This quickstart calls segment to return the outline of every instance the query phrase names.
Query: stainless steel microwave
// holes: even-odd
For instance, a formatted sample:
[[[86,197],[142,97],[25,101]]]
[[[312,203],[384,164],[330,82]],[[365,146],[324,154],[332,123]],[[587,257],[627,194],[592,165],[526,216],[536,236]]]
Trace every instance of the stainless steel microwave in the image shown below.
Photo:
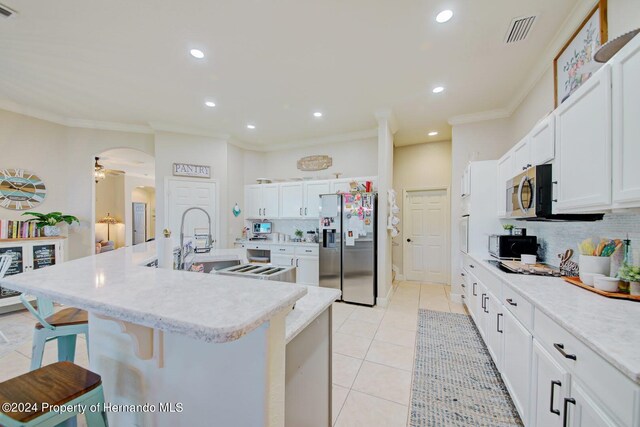
[[[554,200],[553,196],[554,186],[551,163],[529,168],[507,182],[506,191],[506,198],[507,216],[516,219],[539,221],[593,221],[602,219],[604,214],[553,214],[553,206]]]
[[[535,236],[494,235],[489,235],[488,250],[493,257],[500,259],[520,259],[522,254],[537,254],[537,237]]]

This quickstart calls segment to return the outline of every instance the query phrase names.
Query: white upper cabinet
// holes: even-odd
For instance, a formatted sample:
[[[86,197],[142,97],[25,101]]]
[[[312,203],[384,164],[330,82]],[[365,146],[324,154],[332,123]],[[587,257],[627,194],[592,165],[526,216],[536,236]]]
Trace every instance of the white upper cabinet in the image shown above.
[[[513,178],[514,162],[513,149],[504,155],[498,162],[497,186],[498,190],[497,200],[498,206],[498,216],[502,217],[506,216],[507,207],[506,190],[506,185],[507,181]]]
[[[245,186],[245,218],[250,219],[271,219],[279,217],[279,184],[263,184],[261,185],[253,185]]]
[[[515,167],[513,171],[512,177],[517,175],[525,171],[532,166],[531,155],[531,148],[529,136],[528,135],[520,141],[513,149],[514,161]]]
[[[338,192],[342,193],[349,192],[350,190],[350,185],[351,179],[337,179],[335,180],[331,180],[331,184],[330,185],[331,189],[330,193],[338,193]]]
[[[558,190],[556,208],[558,212],[576,212],[593,211],[610,208],[611,200],[611,66],[606,64],[587,81],[556,110],[556,160],[555,165]]]
[[[640,168],[637,163],[640,158],[640,38],[636,37],[612,59],[612,77],[613,99],[612,108],[613,130],[613,201],[614,207],[640,207]]]
[[[245,187],[245,217],[252,219],[261,217],[262,209],[262,190],[261,185],[250,185]]]
[[[329,181],[320,181],[316,182],[309,182],[304,184],[304,205],[302,214],[306,218],[319,218],[320,204],[320,195],[331,193],[331,186]]]
[[[303,183],[299,182],[293,182],[291,183],[286,183],[280,184],[280,190],[279,194],[280,200],[280,210],[279,208],[280,218],[299,218],[303,217],[303,191],[304,193]]]
[[[555,115],[552,113],[535,126],[529,135],[530,154],[531,164],[535,166],[544,164],[554,159],[555,155]]]

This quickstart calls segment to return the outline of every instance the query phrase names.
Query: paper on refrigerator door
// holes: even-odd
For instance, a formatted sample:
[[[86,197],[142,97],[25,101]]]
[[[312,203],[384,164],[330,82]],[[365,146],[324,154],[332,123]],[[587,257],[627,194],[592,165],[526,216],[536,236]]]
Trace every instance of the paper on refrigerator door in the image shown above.
[[[345,246],[355,246],[355,232],[352,230],[348,230],[345,234]]]

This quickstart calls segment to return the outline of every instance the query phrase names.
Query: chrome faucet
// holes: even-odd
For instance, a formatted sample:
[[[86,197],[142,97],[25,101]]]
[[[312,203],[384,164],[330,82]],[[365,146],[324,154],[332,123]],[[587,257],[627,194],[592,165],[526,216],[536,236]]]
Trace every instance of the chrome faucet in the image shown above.
[[[211,218],[209,214],[205,209],[198,207],[192,207],[185,210],[182,215],[180,233],[180,252],[179,269],[182,270],[184,269],[186,254],[185,256],[184,235],[184,226],[186,214],[190,211],[195,210],[199,210],[205,213],[207,217],[208,221],[208,232],[207,249],[210,249],[213,243],[211,225]]]

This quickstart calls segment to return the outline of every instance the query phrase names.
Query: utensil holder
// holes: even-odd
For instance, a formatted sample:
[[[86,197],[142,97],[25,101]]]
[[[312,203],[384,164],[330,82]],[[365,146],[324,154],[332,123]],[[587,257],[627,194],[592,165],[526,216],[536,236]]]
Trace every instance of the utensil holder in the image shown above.
[[[602,274],[606,276],[610,276],[611,258],[609,257],[602,257],[596,256],[580,255],[579,262],[579,269],[581,273],[597,273]]]

